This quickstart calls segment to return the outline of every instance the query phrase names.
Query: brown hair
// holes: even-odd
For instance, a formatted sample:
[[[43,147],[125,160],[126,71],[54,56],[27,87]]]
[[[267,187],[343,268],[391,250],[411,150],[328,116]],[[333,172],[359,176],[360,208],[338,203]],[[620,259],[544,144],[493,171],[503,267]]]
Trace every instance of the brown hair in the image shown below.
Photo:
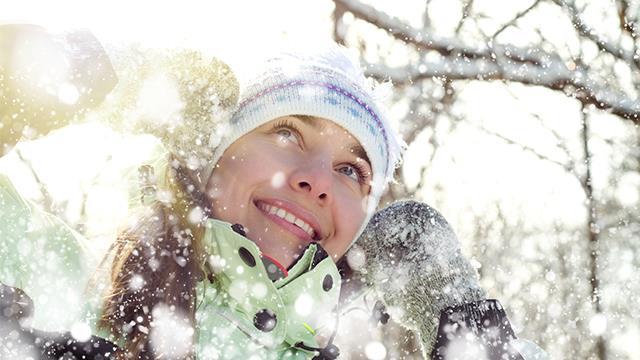
[[[118,354],[118,359],[150,359],[163,358],[163,354],[155,353],[150,340],[151,325],[153,321],[152,312],[156,305],[163,304],[187,316],[186,320],[193,326],[195,322],[195,286],[204,277],[201,241],[204,229],[201,223],[189,223],[188,213],[197,205],[208,212],[202,195],[193,184],[183,168],[167,166],[166,183],[175,200],[169,204],[156,201],[137,217],[135,222],[118,236],[107,257],[113,257],[111,268],[111,285],[102,307],[102,314],[98,324],[99,328],[109,331],[123,346],[122,353]],[[193,352],[184,358],[193,358]]]

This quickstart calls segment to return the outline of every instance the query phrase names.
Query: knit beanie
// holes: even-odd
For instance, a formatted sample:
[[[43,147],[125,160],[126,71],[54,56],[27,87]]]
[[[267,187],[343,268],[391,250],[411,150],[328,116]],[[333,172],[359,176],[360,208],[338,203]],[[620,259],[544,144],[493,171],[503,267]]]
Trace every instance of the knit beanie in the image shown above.
[[[225,150],[240,137],[265,123],[283,116],[294,115],[303,115],[324,118],[332,121],[346,130],[357,140],[364,149],[371,163],[372,171],[371,191],[366,206],[366,218],[358,234],[359,235],[375,210],[388,182],[392,179],[394,170],[400,159],[404,143],[399,136],[390,125],[381,103],[380,88],[384,87],[365,77],[357,59],[353,58],[344,47],[331,43],[325,46],[308,51],[283,52],[267,60],[264,65],[241,92],[238,106],[231,118],[228,128],[214,152],[208,168],[203,173],[203,179],[207,179]]]

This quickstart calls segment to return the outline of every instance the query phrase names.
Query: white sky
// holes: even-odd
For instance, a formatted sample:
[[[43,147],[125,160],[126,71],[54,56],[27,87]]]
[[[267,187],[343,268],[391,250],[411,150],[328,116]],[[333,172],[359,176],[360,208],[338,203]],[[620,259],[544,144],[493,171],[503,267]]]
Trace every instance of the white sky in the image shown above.
[[[332,3],[328,1],[304,1],[286,0],[268,1],[242,0],[222,1],[218,0],[152,1],[126,1],[122,0],[108,1],[84,1],[76,0],[44,1],[24,0],[18,1],[0,0],[0,23],[23,22],[39,24],[52,29],[89,28],[100,40],[108,43],[139,42],[147,46],[177,46],[195,48],[214,54],[234,66],[244,66],[255,56],[269,50],[277,44],[290,41],[312,43],[318,40],[325,40],[331,36],[331,21]]]

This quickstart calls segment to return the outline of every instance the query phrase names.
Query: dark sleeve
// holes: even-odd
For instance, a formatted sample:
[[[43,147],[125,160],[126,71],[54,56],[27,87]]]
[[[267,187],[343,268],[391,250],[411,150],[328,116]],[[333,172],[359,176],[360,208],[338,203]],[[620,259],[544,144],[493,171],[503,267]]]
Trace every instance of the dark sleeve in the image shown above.
[[[524,360],[523,356],[514,348],[512,341],[516,339],[514,332],[503,308],[497,300],[483,300],[475,302],[447,308],[441,312],[436,340],[431,356],[431,360],[444,360],[448,358],[469,359],[506,360]]]
[[[86,341],[78,341],[68,332],[61,333],[40,331],[23,325],[23,320],[33,313],[33,303],[28,295],[18,288],[8,286],[0,283],[0,343],[6,346],[0,346],[0,359],[16,358],[16,356],[35,356],[39,359],[44,360],[64,359],[68,360],[77,359],[98,359],[103,360],[116,358],[117,345],[105,339],[95,336]]]
[[[116,359],[116,354],[118,349],[117,345],[110,341],[97,336],[92,336],[88,341],[78,341],[72,337],[69,332],[61,333],[51,333],[30,329],[29,332],[36,345],[37,350],[41,355],[43,359],[92,359],[97,360]]]

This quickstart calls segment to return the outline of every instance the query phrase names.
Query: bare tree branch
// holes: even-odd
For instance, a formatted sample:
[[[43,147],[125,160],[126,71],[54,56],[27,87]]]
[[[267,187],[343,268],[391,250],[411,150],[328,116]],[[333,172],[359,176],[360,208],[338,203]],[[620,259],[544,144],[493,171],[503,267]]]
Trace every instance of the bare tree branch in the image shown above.
[[[637,36],[637,16],[633,17],[629,15],[629,2],[626,0],[618,0],[618,5],[619,13],[618,11],[620,25],[622,30],[630,35],[634,40],[634,46],[635,44],[635,40]]]
[[[565,171],[572,172],[570,164],[565,164],[559,161],[553,159],[547,156],[528,146],[518,142],[498,133],[488,129],[482,126],[474,126],[484,132],[488,134],[498,138],[508,144],[515,145],[519,147],[524,151],[528,153],[532,154],[538,158],[538,159],[552,163],[564,169]]]
[[[334,28],[333,39],[338,43],[344,45],[345,42],[343,30],[344,27],[343,18],[345,11],[344,6],[340,5],[342,4],[335,3],[335,7],[333,12]]]
[[[633,17],[629,15],[629,4],[627,0],[619,0],[618,3],[619,4],[618,8],[619,22],[622,32],[627,34],[631,37],[633,45],[632,54],[633,52],[634,63],[638,69],[640,67],[640,55],[638,47],[637,30],[638,32],[637,23],[637,15]],[[635,81],[636,88],[640,85],[638,80]]]
[[[557,131],[552,128],[543,125],[542,117],[531,108],[530,107],[527,111],[530,115],[538,121],[544,129],[548,130],[553,137],[555,145],[563,151],[567,159],[567,163],[564,165],[565,169],[572,174],[580,181],[580,177],[577,173],[577,168],[575,159],[563,138]],[[520,97],[515,94],[510,88],[507,88],[507,92],[516,100],[521,104],[525,104]]]
[[[413,67],[403,68],[391,68],[380,65],[368,65],[367,70],[368,75],[379,79],[390,79],[395,85],[404,85],[435,77],[445,78],[451,80],[501,80],[525,84],[542,86],[555,90],[562,90],[578,100],[585,105],[592,105],[600,109],[607,110],[611,113],[629,120],[636,124],[640,124],[640,102],[596,82],[588,76],[587,72],[582,69],[571,71],[565,68],[559,68],[564,64],[554,63],[541,67],[525,64],[516,65],[512,63],[506,62],[500,65],[484,59],[473,61],[467,61],[457,58],[451,59],[445,58],[438,61],[426,61],[417,68]],[[555,71],[549,68],[556,67]]]
[[[542,0],[535,0],[530,6],[521,12],[517,14],[516,15],[513,19],[506,23],[494,33],[490,38],[495,39],[498,35],[511,26],[515,25],[516,22],[527,14],[538,5],[541,1]]]
[[[442,142],[435,134],[429,140],[430,145],[432,146],[433,150],[429,157],[421,167],[419,171],[420,175],[420,179],[415,189],[423,189],[426,183],[428,171],[432,164],[436,156]],[[439,113],[443,112],[449,113],[452,105],[454,104],[455,94],[450,81],[445,81],[443,85],[444,91],[444,95],[440,102],[444,107],[444,109],[432,109],[432,113]],[[460,121],[455,121],[451,123],[451,132],[454,131]],[[433,127],[435,130],[439,118],[435,118]]]
[[[594,197],[592,171],[592,154],[589,145],[589,139],[590,135],[588,115],[582,110],[582,127],[581,131],[586,171],[582,181],[586,196],[587,212],[587,230],[589,246],[590,276],[591,298],[596,314],[603,314],[601,295],[602,290],[600,284],[600,230],[598,220],[597,202]],[[607,359],[607,348],[605,340],[602,335],[595,335],[595,345],[597,354],[599,359],[603,360]]]
[[[611,41],[600,36],[581,19],[580,12],[576,7],[574,3],[563,0],[552,0],[555,3],[567,12],[576,30],[583,36],[594,42],[601,51],[604,51],[612,55],[618,59],[630,64],[635,64],[636,68],[640,68],[640,65],[634,57],[634,53],[626,50],[615,44]]]
[[[427,29],[430,28],[431,24],[431,21],[429,13],[429,7],[431,0],[426,0],[425,3],[423,17],[422,16],[423,22],[423,29]]]
[[[462,15],[460,20],[455,30],[456,35],[457,33],[458,35],[465,21],[470,13],[473,6],[473,0],[466,0],[463,7],[462,11]]]
[[[437,37],[412,27],[401,20],[391,16],[357,0],[334,0],[334,3],[339,4],[359,18],[389,32],[391,36],[399,40],[412,45],[418,50],[433,50],[444,56],[454,55],[468,59],[490,59],[496,57],[495,50],[503,56],[512,60],[524,63],[542,64],[548,62],[552,58],[560,58],[554,54],[548,54],[539,49],[531,48],[520,48],[512,46],[507,46],[495,48],[491,46],[476,47],[467,45],[455,38]]]
[[[451,80],[502,80],[524,84],[544,86],[551,89],[565,91],[569,96],[573,96],[585,105],[593,105],[597,108],[607,110],[616,115],[630,120],[640,125],[640,101],[595,80],[583,68],[568,69],[559,55],[545,52],[539,48],[527,48],[497,45],[480,48],[465,45],[456,39],[435,37],[415,29],[401,21],[356,0],[333,0],[357,17],[389,32],[391,36],[413,46],[418,50],[427,51],[434,51],[440,54],[442,58],[426,60],[420,65],[406,68],[391,68],[380,65],[372,65],[368,67],[368,75],[381,79],[391,79],[395,84],[404,85],[435,77],[445,78]]]

